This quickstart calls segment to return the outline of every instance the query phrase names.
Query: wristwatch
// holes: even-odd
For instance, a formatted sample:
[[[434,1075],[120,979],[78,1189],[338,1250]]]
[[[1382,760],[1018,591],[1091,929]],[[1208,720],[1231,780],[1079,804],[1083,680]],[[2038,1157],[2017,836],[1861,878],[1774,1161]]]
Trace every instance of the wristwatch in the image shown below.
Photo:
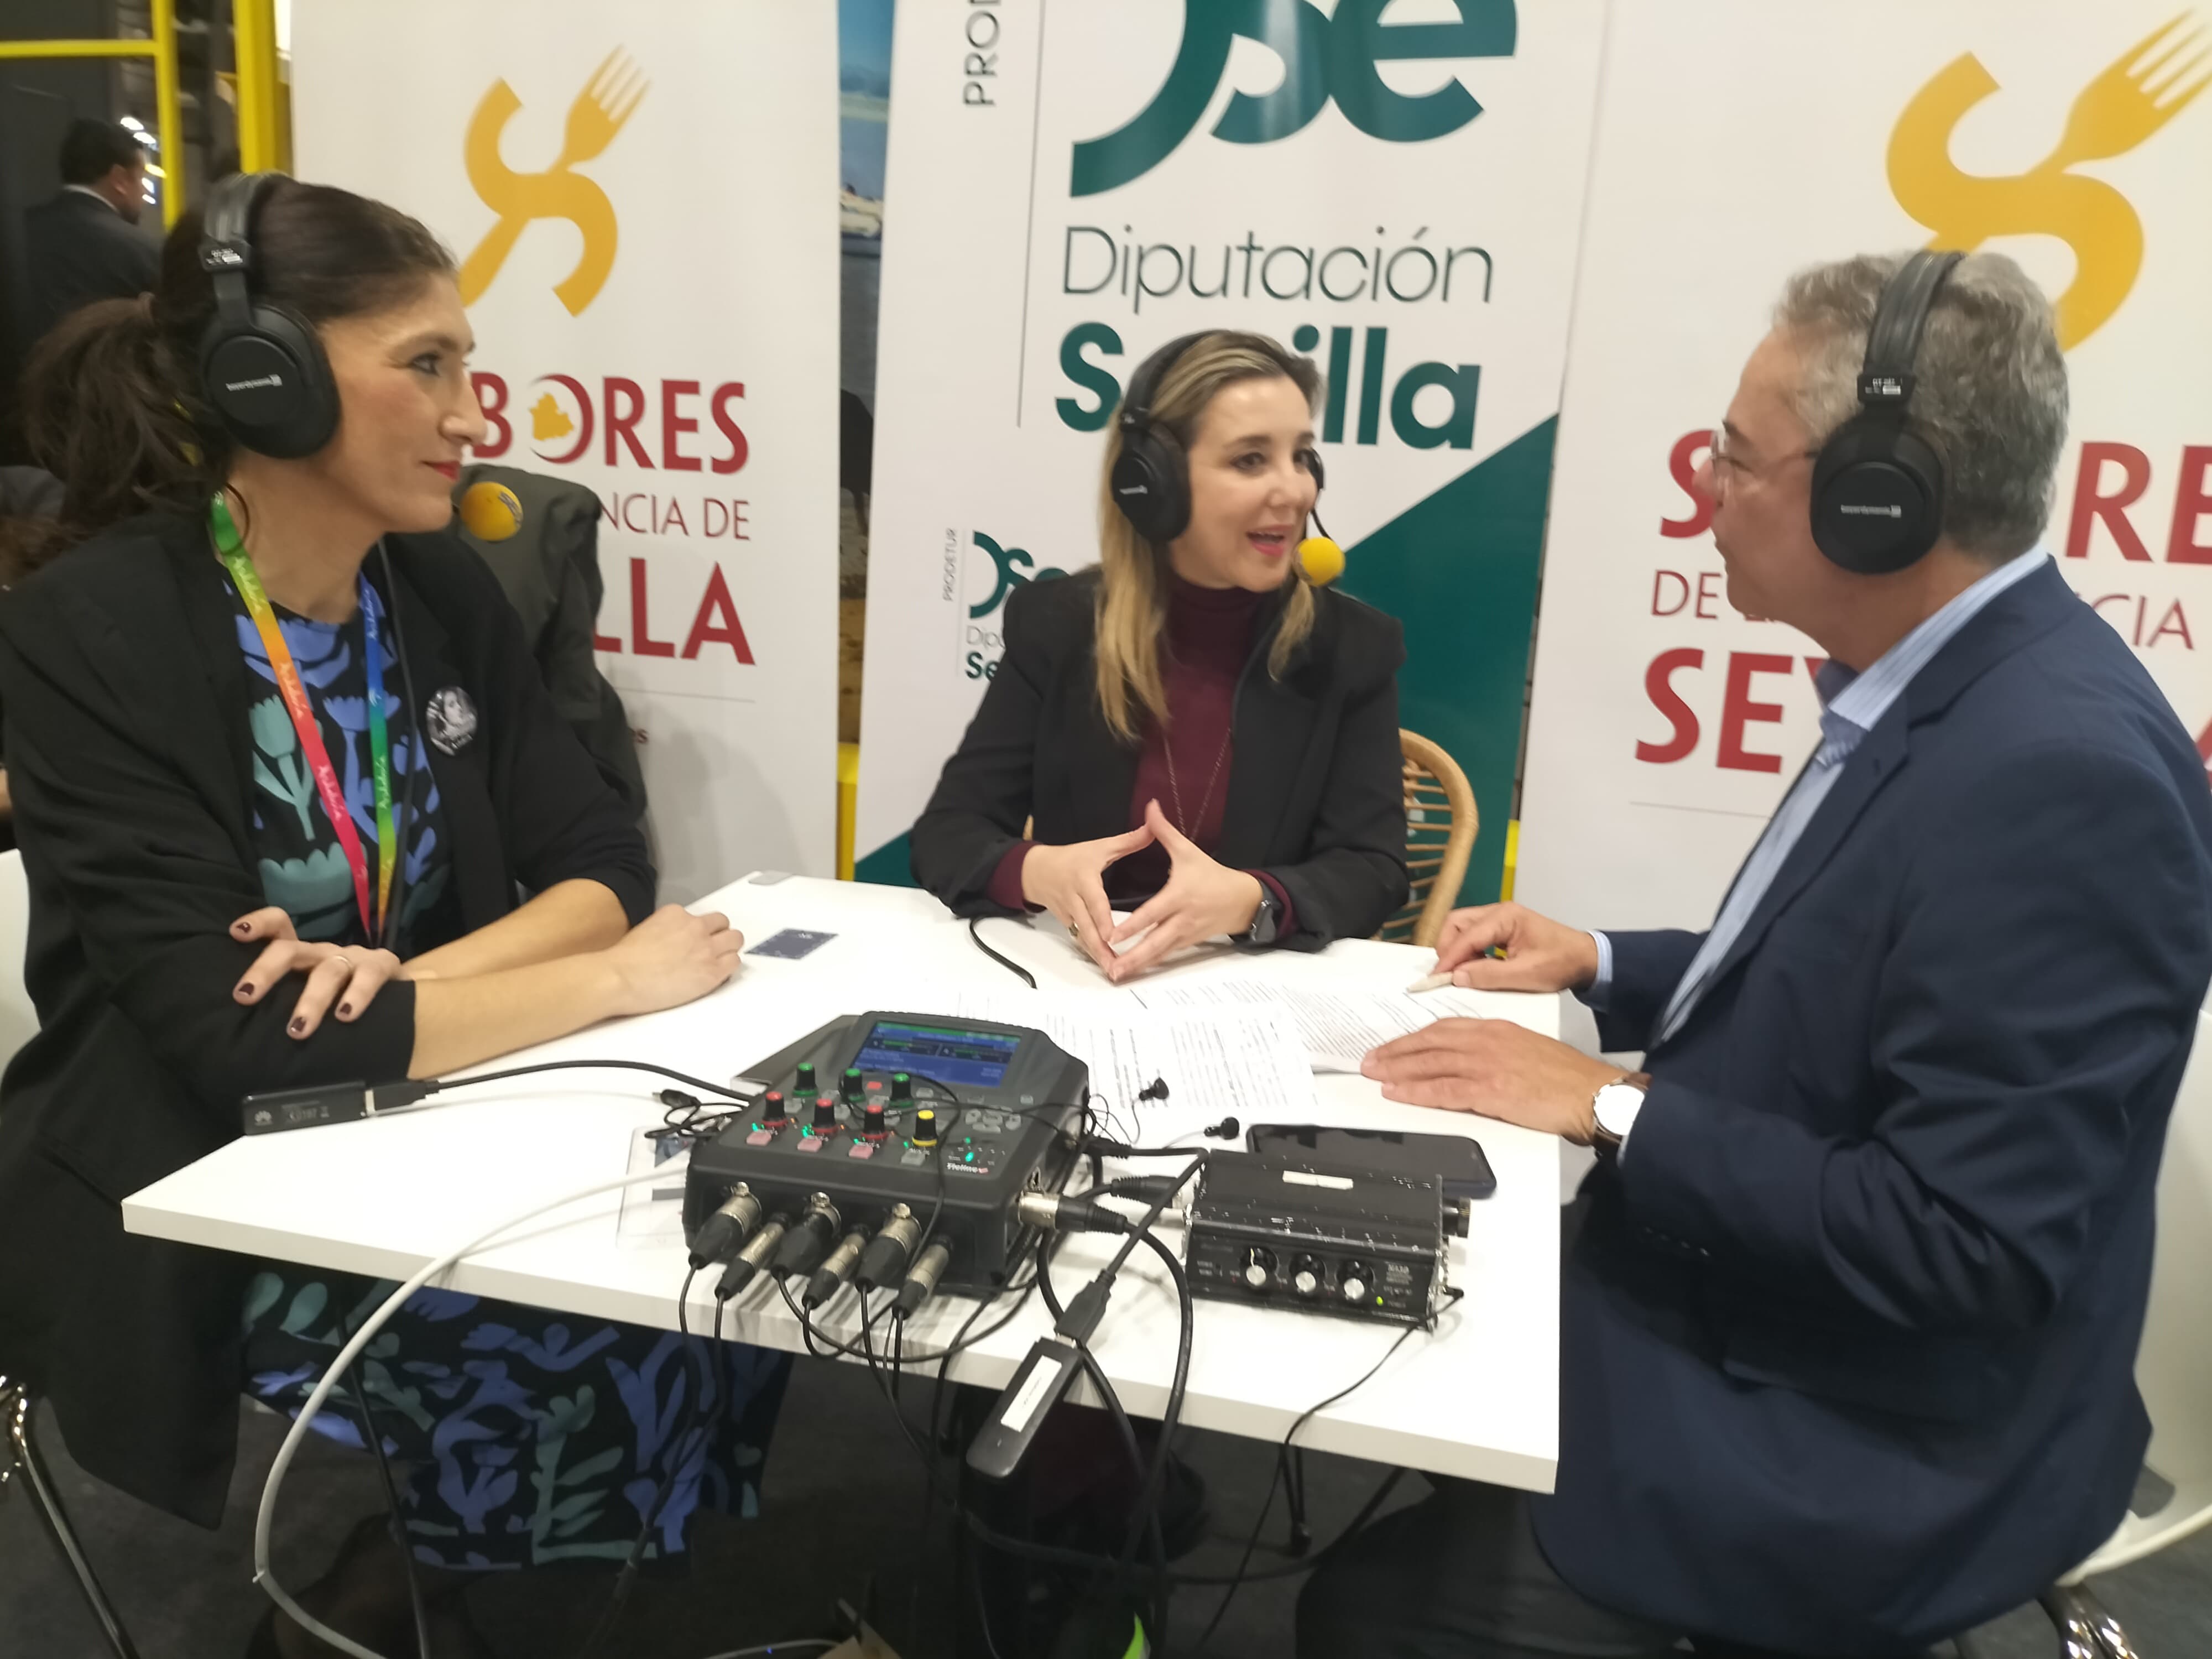
[[[1650,1073],[1639,1072],[1625,1075],[1598,1088],[1593,1097],[1594,1126],[1592,1145],[1601,1157],[1617,1154],[1640,1111],[1652,1080]]]
[[[1262,882],[1262,894],[1254,917],[1246,935],[1247,940],[1253,945],[1263,945],[1273,944],[1278,937],[1283,914],[1283,902]]]

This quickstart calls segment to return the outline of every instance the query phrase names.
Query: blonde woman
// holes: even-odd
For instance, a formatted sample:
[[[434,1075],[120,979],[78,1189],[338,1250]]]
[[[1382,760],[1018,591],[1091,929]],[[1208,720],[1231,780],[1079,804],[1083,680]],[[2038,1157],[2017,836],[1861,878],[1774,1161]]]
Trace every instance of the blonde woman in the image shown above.
[[[1308,584],[1295,553],[1322,481],[1311,418],[1322,381],[1313,363],[1255,334],[1215,331],[1171,341],[1133,374],[1108,444],[1102,485],[1100,562],[1093,570],[1017,589],[1005,611],[1006,653],[982,703],[910,836],[915,878],[962,915],[1048,911],[1064,923],[1110,980],[1125,981],[1182,945],[1216,936],[1308,951],[1375,931],[1407,891],[1395,674],[1404,656],[1401,624],[1344,594]]]

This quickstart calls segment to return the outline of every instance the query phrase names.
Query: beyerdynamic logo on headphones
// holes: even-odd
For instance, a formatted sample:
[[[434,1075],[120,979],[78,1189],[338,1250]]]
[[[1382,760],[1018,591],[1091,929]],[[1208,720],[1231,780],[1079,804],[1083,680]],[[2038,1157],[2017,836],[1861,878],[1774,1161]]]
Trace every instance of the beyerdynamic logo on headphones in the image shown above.
[[[471,118],[464,148],[468,178],[482,200],[501,216],[460,267],[459,284],[463,304],[471,304],[487,290],[530,222],[541,219],[562,219],[574,224],[582,237],[582,252],[574,270],[553,290],[572,315],[579,315],[594,301],[610,274],[617,245],[617,223],[611,204],[599,184],[570,170],[603,154],[636,109],[649,85],[636,67],[618,47],[600,65],[568,107],[562,149],[551,166],[541,173],[517,173],[500,156],[501,134],[523,102],[502,77],[487,90]]]
[[[1888,182],[1899,205],[1933,232],[1931,249],[1971,251],[1992,236],[2041,233],[2065,241],[2076,260],[2075,278],[2055,306],[2059,343],[2067,350],[2094,333],[2123,304],[2140,272],[2145,240],[2140,219],[2128,199],[2110,184],[2069,171],[2077,165],[2124,155],[2150,138],[2197,95],[2212,76],[2192,76],[2199,60],[2186,56],[2200,38],[2196,33],[2172,38],[2191,15],[2185,11],[2131,47],[2100,72],[2075,97],[2058,143],[2039,163],[2015,176],[1985,177],[1962,173],[1949,159],[1950,135],[1970,110],[2001,88],[1973,53],[1954,59],[1917,92],[1897,120],[1887,154]]]
[[[1838,511],[1844,516],[1877,516],[1895,519],[1902,519],[1902,507],[1895,504],[1885,505],[1851,503],[1838,503]]]
[[[282,377],[275,373],[260,377],[224,383],[226,392],[236,392],[252,389],[280,386],[283,384]]]
[[[1425,95],[1408,96],[1391,89],[1376,70],[1379,62],[1512,56],[1518,27],[1515,0],[1457,0],[1458,21],[1447,23],[1382,23],[1388,0],[1338,0],[1333,16],[1322,14],[1310,0],[1185,0],[1184,31],[1176,61],[1154,100],[1124,127],[1073,146],[1070,194],[1079,198],[1110,190],[1149,173],[1178,147],[1202,116],[1226,69],[1235,37],[1243,36],[1269,48],[1285,65],[1280,84],[1266,94],[1234,93],[1212,134],[1231,143],[1261,144],[1286,137],[1308,125],[1332,99],[1355,129],[1389,143],[1413,143],[1449,135],[1476,118],[1483,106],[1455,80]]]

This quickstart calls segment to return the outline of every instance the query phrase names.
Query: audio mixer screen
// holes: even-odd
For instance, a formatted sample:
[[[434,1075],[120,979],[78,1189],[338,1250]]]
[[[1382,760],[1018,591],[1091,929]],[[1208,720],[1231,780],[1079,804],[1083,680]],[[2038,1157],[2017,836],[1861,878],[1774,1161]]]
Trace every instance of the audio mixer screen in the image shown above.
[[[884,1021],[872,1026],[853,1064],[872,1071],[905,1071],[957,1087],[990,1089],[999,1087],[1022,1039],[999,1033]]]

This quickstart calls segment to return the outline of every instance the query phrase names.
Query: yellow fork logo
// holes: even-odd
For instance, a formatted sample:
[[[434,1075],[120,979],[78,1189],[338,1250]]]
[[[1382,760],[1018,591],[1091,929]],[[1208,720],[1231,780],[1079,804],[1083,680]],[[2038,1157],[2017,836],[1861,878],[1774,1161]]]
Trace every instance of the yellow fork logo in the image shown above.
[[[1965,114],[2000,88],[1977,57],[1968,52],[1950,63],[1917,93],[1895,124],[1887,154],[1887,179],[1899,205],[1933,233],[1929,248],[1969,252],[1992,236],[2040,233],[2063,240],[2075,254],[2077,273],[2055,307],[2060,344],[2068,350],[2094,333],[2119,309],[2137,278],[2143,254],[2143,230],[2132,204],[2111,185],[2069,171],[2080,163],[2121,156],[2151,137],[2201,92],[2212,76],[2196,73],[2212,54],[2187,55],[2203,37],[2196,29],[2175,35],[2190,16],[2185,11],[2146,37],[2100,72],[2075,98],[2060,142],[2043,161],[2018,176],[1987,177],[1964,173],[1949,159],[1949,137]]]
[[[571,169],[603,154],[640,103],[649,84],[619,48],[603,62],[568,109],[562,146],[552,166],[539,173],[520,173],[507,167],[500,153],[501,135],[522,101],[502,77],[488,89],[471,116],[464,147],[467,174],[478,196],[500,218],[462,264],[458,281],[463,304],[473,304],[493,283],[527,225],[539,219],[566,220],[575,226],[582,239],[582,252],[574,268],[553,290],[573,316],[580,314],[599,295],[611,269],[617,246],[617,223],[611,204],[599,184]]]

